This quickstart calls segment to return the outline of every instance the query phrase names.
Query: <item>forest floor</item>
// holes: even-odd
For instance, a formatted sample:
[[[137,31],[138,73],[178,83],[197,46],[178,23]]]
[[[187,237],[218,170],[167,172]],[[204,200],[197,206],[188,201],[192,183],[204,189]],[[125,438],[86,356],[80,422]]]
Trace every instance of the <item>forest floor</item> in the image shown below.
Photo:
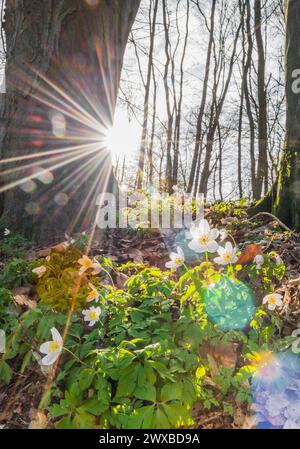
[[[300,322],[300,235],[290,231],[274,217],[262,214],[250,220],[245,215],[239,224],[234,216],[234,210],[227,210],[225,214],[212,212],[209,208],[206,212],[206,218],[212,222],[216,221],[229,229],[244,257],[245,264],[253,260],[253,253],[259,247],[262,253],[273,251],[278,253],[286,265],[286,274],[276,290],[284,296],[284,324],[283,335],[290,335]],[[129,233],[117,231],[104,235],[99,232],[94,237],[91,250],[91,256],[108,256],[116,263],[124,263],[130,261],[158,267],[164,270],[170,251],[176,248],[178,233],[172,233],[168,236],[163,235],[154,230],[147,232]],[[13,364],[14,375],[8,386],[0,387],[0,428],[28,428],[36,415],[45,381],[43,374],[33,365],[26,370],[24,374],[20,374],[20,361],[16,358]],[[249,406],[236,404],[235,400],[231,397],[231,401],[234,411],[233,415],[225,414],[221,409],[215,408],[211,411],[204,410],[200,402],[195,405],[193,414],[195,421],[194,428],[254,428],[256,423]],[[202,348],[201,351],[209,352],[215,360],[231,367],[236,366],[238,357],[236,347],[232,345],[226,348],[210,347]],[[46,256],[52,248],[35,248],[28,249],[25,259],[32,260]],[[30,293],[31,285],[14,289],[14,296]],[[114,281],[118,288],[123,288],[127,278],[119,275]],[[34,296],[31,303],[25,301],[19,304],[23,310],[34,306]],[[7,261],[3,256],[0,267],[4,268]]]

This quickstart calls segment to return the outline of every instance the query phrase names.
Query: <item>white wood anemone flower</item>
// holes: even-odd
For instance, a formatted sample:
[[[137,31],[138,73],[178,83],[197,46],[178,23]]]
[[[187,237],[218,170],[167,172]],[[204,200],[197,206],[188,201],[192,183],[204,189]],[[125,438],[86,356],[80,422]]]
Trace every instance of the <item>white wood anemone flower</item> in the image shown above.
[[[31,271],[39,277],[37,278],[41,278],[44,275],[47,270],[48,269],[44,266],[40,266],[40,267],[35,268]]]
[[[52,328],[51,331],[52,336],[53,340],[43,343],[40,347],[40,352],[47,355],[41,360],[41,364],[45,366],[53,365],[55,363],[63,349],[63,340],[60,334],[56,328]]]
[[[89,293],[87,297],[87,302],[98,301],[99,299],[99,293],[95,286],[93,284],[89,283],[90,292]]]
[[[263,304],[267,304],[269,310],[275,310],[277,306],[278,307],[283,307],[283,299],[282,301],[283,296],[281,294],[275,293],[274,293],[266,295],[263,299]]]
[[[220,246],[217,251],[219,255],[219,257],[214,258],[214,262],[220,265],[226,266],[227,265],[236,263],[238,260],[237,254],[236,256],[237,249],[232,246],[231,242],[227,242],[225,246],[225,248]]]
[[[226,230],[227,229],[221,229],[219,232],[220,241],[222,242],[228,238],[228,234]]]
[[[89,327],[90,326],[94,326],[96,322],[98,322],[100,318],[101,312],[101,308],[99,307],[92,307],[86,310],[83,310],[82,314],[84,315],[84,321],[88,322]]]
[[[80,271],[80,273],[83,273],[90,269],[94,270],[93,271],[92,274],[95,275],[99,274],[101,271],[101,266],[97,260],[95,259],[91,260],[88,256],[84,255],[83,256],[83,257],[78,260],[78,262],[81,266]]]
[[[219,237],[219,231],[216,229],[211,229],[207,220],[202,218],[199,223],[198,227],[191,227],[190,232],[192,240],[189,244],[189,248],[198,253],[204,253],[206,252],[213,253],[217,252],[219,245],[215,240]]]
[[[5,228],[4,232],[4,236],[9,236],[11,233],[11,231],[7,228]]]
[[[264,258],[263,256],[258,254],[259,255],[256,255],[253,261],[256,265],[256,269],[259,270],[261,269],[264,263]]]
[[[166,267],[171,269],[175,269],[180,267],[184,264],[185,260],[184,254],[183,250],[179,247],[177,247],[177,252],[171,252],[170,257],[170,261],[165,264]]]

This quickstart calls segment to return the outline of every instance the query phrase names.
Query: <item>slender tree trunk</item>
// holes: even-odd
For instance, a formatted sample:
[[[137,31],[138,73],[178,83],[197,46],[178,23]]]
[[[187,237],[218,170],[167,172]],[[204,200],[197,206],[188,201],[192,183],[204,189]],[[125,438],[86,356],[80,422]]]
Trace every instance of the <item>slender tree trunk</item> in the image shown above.
[[[242,140],[243,124],[244,102],[244,95],[245,87],[244,89],[245,79],[245,62],[246,58],[245,37],[245,31],[244,16],[242,14],[245,9],[244,5],[243,8],[240,0],[240,11],[242,16],[241,18],[242,22],[242,43],[241,41],[242,47],[242,77],[240,97],[239,115],[238,126],[238,181],[239,197],[242,198],[243,196],[242,168]]]
[[[33,0],[6,0],[5,28],[7,43],[7,62],[6,69],[7,91],[1,104],[1,148],[2,158],[25,157],[30,158],[17,163],[7,163],[0,190],[3,215],[10,221],[12,227],[36,240],[43,242],[61,238],[65,232],[89,227],[93,223],[96,211],[96,198],[101,191],[112,191],[115,186],[110,155],[105,148],[105,136],[107,128],[112,124],[118,89],[123,56],[131,27],[140,4],[140,0],[101,0],[93,7],[80,0],[37,1]],[[37,153],[44,153],[47,157],[33,158]],[[8,171],[17,166],[18,171]],[[42,179],[46,171],[48,179]]]
[[[245,65],[243,71],[243,80],[244,94],[246,107],[246,111],[249,123],[250,155],[251,181],[251,185],[253,196],[255,192],[256,174],[255,149],[255,124],[251,106],[251,101],[248,80],[249,73],[251,66],[253,50],[252,28],[251,25],[251,9],[250,2],[246,0],[246,32],[248,43],[247,53],[247,57]]]
[[[148,157],[149,169],[149,179],[150,187],[153,183],[153,172],[154,168],[153,161],[153,151],[155,134],[156,120],[157,98],[157,82],[155,76],[154,66],[152,67],[153,87],[153,107],[152,120],[151,137],[150,141]]]
[[[207,138],[206,153],[199,186],[199,192],[204,194],[205,198],[207,196],[208,186],[209,177],[211,172],[210,167],[210,163],[212,155],[214,139],[217,128],[224,104],[228,91],[232,76],[235,57],[236,57],[236,51],[238,39],[240,32],[242,24],[242,19],[241,19],[238,27],[235,34],[232,51],[229,63],[228,73],[226,78],[224,82],[224,86],[222,94],[218,100],[216,98],[216,94],[217,84],[214,88],[213,101],[211,113],[211,123],[208,132]]]
[[[145,158],[147,143],[148,122],[149,110],[149,99],[150,93],[151,77],[153,66],[153,55],[155,39],[156,23],[157,14],[158,8],[158,0],[155,0],[154,4],[153,17],[151,17],[151,9],[149,18],[150,22],[150,46],[149,50],[148,63],[146,83],[145,88],[144,107],[144,111],[142,133],[141,143],[139,156],[138,173],[138,180],[137,185],[138,189],[141,189],[143,184]]]
[[[166,179],[167,189],[170,194],[172,190],[172,158],[171,153],[173,130],[173,114],[171,106],[170,95],[170,90],[168,82],[169,70],[170,65],[171,61],[170,52],[170,43],[169,30],[170,26],[167,8],[167,4],[166,0],[162,0],[163,16],[163,21],[165,37],[165,54],[166,58],[164,74],[164,84],[166,100],[167,116],[167,133],[166,154],[167,158],[166,167]]]
[[[176,185],[178,181],[178,168],[180,147],[181,125],[181,118],[183,95],[184,73],[184,63],[185,59],[189,33],[189,0],[187,0],[186,30],[185,35],[182,55],[181,59],[180,66],[179,96],[177,109],[175,123],[175,128],[174,132],[175,136],[174,143],[174,152],[173,173],[173,184]]]
[[[267,118],[267,101],[265,81],[265,54],[261,28],[262,24],[261,9],[261,0],[255,0],[254,7],[255,27],[255,31],[258,54],[258,65],[257,69],[258,79],[257,78],[258,86],[258,143],[259,149],[258,154],[257,177],[254,194],[254,198],[257,199],[261,196],[265,178],[268,179],[268,141]]]
[[[192,191],[195,178],[196,171],[198,163],[200,147],[201,143],[202,129],[203,117],[205,109],[207,96],[208,86],[210,71],[212,49],[214,36],[215,16],[216,0],[212,0],[211,9],[210,23],[209,36],[209,41],[207,49],[205,71],[205,75],[203,83],[203,89],[201,102],[199,111],[197,119],[196,132],[196,138],[193,156],[188,186],[188,190],[189,194]]]

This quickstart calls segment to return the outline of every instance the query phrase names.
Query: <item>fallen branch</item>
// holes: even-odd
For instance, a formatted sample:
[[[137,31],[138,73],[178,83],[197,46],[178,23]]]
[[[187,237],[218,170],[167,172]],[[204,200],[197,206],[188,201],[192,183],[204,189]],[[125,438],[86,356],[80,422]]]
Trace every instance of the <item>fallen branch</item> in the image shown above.
[[[259,212],[250,218],[249,221],[252,221],[259,216],[263,216],[261,215],[267,216],[278,222],[277,223],[281,226],[281,227],[287,231],[292,232],[290,233],[295,234],[295,232],[291,230],[288,226],[283,223],[279,218],[272,214],[268,212]]]

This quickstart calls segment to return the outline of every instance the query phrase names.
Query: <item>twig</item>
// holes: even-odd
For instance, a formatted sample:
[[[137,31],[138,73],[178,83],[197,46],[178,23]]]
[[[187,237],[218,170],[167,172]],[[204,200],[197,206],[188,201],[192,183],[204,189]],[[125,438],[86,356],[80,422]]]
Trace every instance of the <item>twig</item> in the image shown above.
[[[278,222],[278,223],[281,227],[287,231],[292,232],[290,233],[295,234],[295,232],[293,231],[279,219],[279,218],[272,214],[267,212],[259,212],[249,219],[249,221],[253,221],[256,217],[263,215],[267,216],[273,219]]]
[[[204,420],[199,423],[197,423],[197,428],[199,428],[204,425],[216,419],[222,415],[222,412],[219,412],[215,414],[215,415]]]

